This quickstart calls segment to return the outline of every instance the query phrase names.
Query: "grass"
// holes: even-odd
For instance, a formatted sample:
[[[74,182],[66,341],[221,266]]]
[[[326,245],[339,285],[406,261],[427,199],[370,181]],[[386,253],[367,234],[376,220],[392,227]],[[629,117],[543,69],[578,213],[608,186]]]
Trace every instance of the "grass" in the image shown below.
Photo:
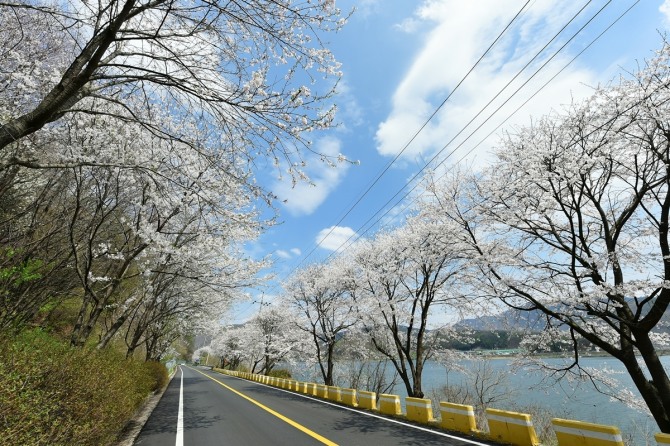
[[[162,364],[127,360],[113,350],[74,349],[66,343],[38,329],[22,332],[17,336],[0,335],[0,437],[6,445],[106,445],[113,444],[118,434],[139,406],[150,393],[159,389],[167,383],[167,372]]]

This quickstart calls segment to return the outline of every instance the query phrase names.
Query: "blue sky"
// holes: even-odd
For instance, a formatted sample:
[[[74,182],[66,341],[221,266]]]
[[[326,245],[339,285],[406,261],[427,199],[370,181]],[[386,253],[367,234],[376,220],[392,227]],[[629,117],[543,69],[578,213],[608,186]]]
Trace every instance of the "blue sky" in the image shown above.
[[[337,5],[343,10],[357,9],[341,33],[327,36],[328,45],[342,64],[343,77],[337,98],[339,127],[315,138],[315,149],[334,155],[341,153],[360,165],[342,164],[335,169],[308,157],[307,172],[315,185],[300,184],[293,188],[289,179],[258,178],[281,198],[279,222],[247,249],[256,257],[270,255],[274,261],[272,271],[281,280],[297,267],[329,256],[351,235],[357,236],[367,228],[366,223],[395,194],[435,155],[447,146],[437,158],[449,167],[464,162],[476,168],[489,162],[491,149],[496,143],[496,133],[510,126],[528,124],[532,116],[539,116],[589,94],[591,87],[614,80],[624,69],[632,71],[662,45],[660,35],[670,28],[670,0],[620,0],[568,1],[532,0],[516,21],[412,143],[403,152],[357,206],[351,208],[388,164],[403,148],[523,6],[527,0],[338,0]],[[251,317],[259,308],[257,303],[250,302],[235,307],[229,318],[236,323]],[[538,57],[469,127],[465,125],[538,53]],[[563,67],[632,5],[632,9],[570,65]],[[279,289],[271,285],[264,290],[251,291],[255,298],[268,302]],[[561,73],[502,125],[509,115],[563,68]],[[544,64],[548,63],[492,117],[488,117]],[[544,51],[539,52],[586,3],[586,7]],[[402,209],[399,205],[367,233],[371,234]],[[581,32],[576,32],[595,16]],[[576,37],[557,52],[576,33]]]

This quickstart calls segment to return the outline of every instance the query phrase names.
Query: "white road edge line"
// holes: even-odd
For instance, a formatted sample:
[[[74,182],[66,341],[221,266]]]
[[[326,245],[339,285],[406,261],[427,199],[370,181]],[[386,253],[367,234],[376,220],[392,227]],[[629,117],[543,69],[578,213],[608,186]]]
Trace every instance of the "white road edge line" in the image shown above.
[[[255,381],[229,375],[219,374],[221,375],[266,387],[271,388],[317,402],[321,403],[345,410],[357,413],[366,416],[376,418],[407,427],[431,433],[440,436],[460,441],[478,446],[490,446],[490,444],[478,442],[473,440],[448,434],[434,430],[414,425],[378,415],[333,403],[328,402],[321,399],[313,398],[307,395],[268,385]]]
[[[183,370],[180,365],[181,379],[180,384],[179,403],[177,424],[176,441],[176,446],[183,446],[184,442],[184,436],[183,413]]]

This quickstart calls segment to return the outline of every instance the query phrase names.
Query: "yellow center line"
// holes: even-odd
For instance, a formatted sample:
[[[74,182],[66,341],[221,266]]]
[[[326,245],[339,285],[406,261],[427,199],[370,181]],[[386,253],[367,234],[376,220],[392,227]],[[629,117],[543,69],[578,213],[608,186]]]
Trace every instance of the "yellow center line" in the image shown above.
[[[254,404],[273,415],[292,426],[324,444],[330,446],[338,446],[338,445],[313,431],[290,419],[264,405],[248,396],[232,388],[218,380],[196,369],[189,367],[191,369],[214,381],[234,393]]]

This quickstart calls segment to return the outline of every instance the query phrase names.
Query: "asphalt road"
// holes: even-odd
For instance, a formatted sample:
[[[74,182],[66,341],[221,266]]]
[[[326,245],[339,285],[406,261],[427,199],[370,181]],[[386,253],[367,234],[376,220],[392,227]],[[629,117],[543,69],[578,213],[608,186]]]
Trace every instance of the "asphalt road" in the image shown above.
[[[322,445],[358,445],[369,446],[418,445],[426,446],[441,445],[466,446],[494,444],[485,442],[463,439],[370,414],[257,383],[219,374],[205,369],[181,366],[135,442],[137,446],[195,445],[199,446],[222,445],[250,446],[277,445],[297,446]],[[178,417],[181,392],[182,418]]]

